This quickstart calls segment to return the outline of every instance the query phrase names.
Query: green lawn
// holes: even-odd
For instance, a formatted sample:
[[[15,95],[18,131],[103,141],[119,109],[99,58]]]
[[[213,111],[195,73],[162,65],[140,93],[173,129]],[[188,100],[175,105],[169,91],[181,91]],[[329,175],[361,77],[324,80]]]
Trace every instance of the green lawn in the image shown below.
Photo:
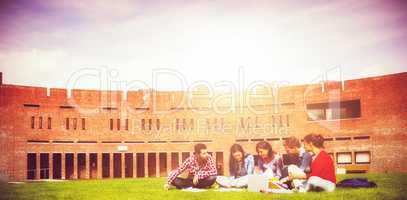
[[[366,177],[370,180],[374,181],[378,184],[378,188],[370,189],[338,189],[332,193],[319,193],[315,192],[290,194],[267,194],[248,192],[219,192],[211,190],[209,191],[196,193],[173,190],[167,191],[163,190],[164,178],[125,179],[89,180],[68,181],[58,182],[41,182],[18,184],[0,184],[0,199],[83,199],[118,199],[122,200],[127,199],[160,199],[165,200],[178,199],[228,199],[226,200],[239,199],[316,199],[320,198],[325,199],[342,199],[346,200],[357,199],[407,199],[407,174],[355,174],[351,175],[338,175],[338,181],[343,179],[353,177]]]

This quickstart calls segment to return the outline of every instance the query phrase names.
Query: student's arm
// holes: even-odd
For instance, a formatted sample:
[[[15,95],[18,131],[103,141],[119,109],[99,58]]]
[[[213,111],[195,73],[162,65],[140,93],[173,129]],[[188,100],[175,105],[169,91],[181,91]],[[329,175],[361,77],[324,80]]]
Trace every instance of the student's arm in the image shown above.
[[[229,173],[231,177],[234,177],[235,175],[235,173],[233,169],[229,168]]]
[[[276,166],[276,173],[275,175],[279,178],[283,177],[282,176],[283,163],[281,157],[279,158],[278,159],[275,164]]]
[[[262,170],[257,166],[254,167],[254,172],[255,174],[259,174],[262,173]]]
[[[263,163],[263,161],[259,158],[258,158],[257,162],[257,166],[255,161],[254,173],[259,174],[263,173],[263,167],[262,169]]]
[[[304,174],[289,174],[288,178],[289,180],[298,179],[307,179],[311,176],[310,172],[306,172],[306,170]],[[309,153],[308,156],[309,154],[308,159],[310,160],[306,162],[310,162],[309,163],[306,168],[311,168],[312,157]],[[313,169],[312,171],[319,170],[317,169]],[[301,162],[304,163],[304,160]],[[302,159],[306,159],[305,157]],[[302,169],[301,167],[300,169]],[[315,165],[314,166],[315,168]]]
[[[217,171],[216,166],[211,156],[209,156],[206,164],[198,171],[196,171],[194,175],[197,176],[197,177],[199,180],[204,179],[210,176],[215,176],[217,175]]]
[[[254,167],[255,169],[254,164],[255,164],[254,161],[254,157],[251,155],[250,155],[246,158],[247,160],[247,166],[246,164],[247,169],[246,170],[248,175],[253,174],[254,172]]]
[[[183,172],[184,172],[186,168],[190,165],[192,161],[192,157],[187,158],[176,170],[175,170],[170,173],[168,177],[168,184],[171,184],[173,180],[177,177]]]
[[[302,161],[300,167],[300,169],[304,171],[305,172],[310,168],[310,164],[311,164],[312,157],[309,153],[305,152],[303,155]]]
[[[289,175],[288,178],[289,180],[298,179],[307,179],[307,175],[303,174],[298,174],[294,175]]]

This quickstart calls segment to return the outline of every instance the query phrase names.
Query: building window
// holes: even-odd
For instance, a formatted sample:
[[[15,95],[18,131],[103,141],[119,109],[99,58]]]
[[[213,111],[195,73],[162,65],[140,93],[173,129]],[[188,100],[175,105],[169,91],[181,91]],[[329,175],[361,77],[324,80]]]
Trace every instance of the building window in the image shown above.
[[[282,115],[279,115],[279,127],[283,127],[283,120]]]
[[[348,100],[350,101],[331,102],[327,103],[323,103],[307,104],[307,108],[308,118],[309,121],[324,120],[344,119],[353,118],[357,118],[361,117],[361,113],[360,100]]]
[[[179,130],[179,125],[180,121],[177,117],[176,122],[176,130]]]
[[[308,119],[310,121],[315,121],[322,120],[326,119],[325,114],[325,110],[323,108],[319,108],[315,106],[312,106],[308,107],[307,105],[307,109]]]
[[[287,113],[286,118],[286,126],[289,127],[290,126],[289,119],[289,115]]]
[[[351,137],[345,137],[347,136],[343,137],[336,137],[335,140],[338,141],[342,141],[351,140]]]
[[[117,121],[117,130],[120,130],[121,126],[121,124],[120,119],[115,120]]]
[[[371,155],[369,151],[365,151],[361,152],[355,152],[355,163],[358,164],[369,164],[371,160]]]
[[[31,128],[34,129],[35,127],[35,118],[33,115],[31,118]]]
[[[275,127],[275,116],[273,114],[272,119],[272,127]]]
[[[352,162],[352,156],[351,152],[338,152],[336,156],[337,158],[337,164],[351,164]]]
[[[125,130],[129,130],[129,119],[125,119]]]
[[[190,119],[190,127],[189,125],[190,130],[194,130],[194,119]]]
[[[85,130],[86,129],[86,125],[85,118],[82,118],[81,121],[82,126],[82,130]]]
[[[76,130],[77,130],[77,118],[74,118],[73,121],[73,129]]]
[[[183,130],[187,129],[186,128],[186,119],[184,118],[182,123],[183,127]]]
[[[65,122],[66,121],[65,123],[66,129],[67,130],[69,130],[70,126],[69,128],[69,118],[66,118]]]
[[[356,140],[366,140],[370,139],[370,136],[354,136],[353,139]]]
[[[258,116],[256,116],[255,119],[255,128],[259,128],[258,121]]]
[[[110,130],[113,130],[113,119],[110,119],[110,124],[109,122]]]
[[[341,112],[340,118],[342,119],[351,118],[357,118],[361,117],[361,111],[360,100],[350,100],[352,101],[347,101],[341,102],[341,110],[344,109],[344,113]]]
[[[42,117],[39,117],[39,129],[42,129],[43,119]]]
[[[145,119],[141,119],[141,126],[142,130],[145,130]]]
[[[156,119],[156,124],[157,130],[160,130],[160,119]]]
[[[50,117],[48,117],[48,127],[46,128],[51,129],[52,127],[52,123],[51,125],[52,121],[52,118]]]
[[[149,130],[152,130],[152,119],[149,119],[148,121],[149,125],[147,126],[149,126]]]
[[[216,131],[218,128],[218,120],[219,119],[215,118],[213,120],[213,126]]]

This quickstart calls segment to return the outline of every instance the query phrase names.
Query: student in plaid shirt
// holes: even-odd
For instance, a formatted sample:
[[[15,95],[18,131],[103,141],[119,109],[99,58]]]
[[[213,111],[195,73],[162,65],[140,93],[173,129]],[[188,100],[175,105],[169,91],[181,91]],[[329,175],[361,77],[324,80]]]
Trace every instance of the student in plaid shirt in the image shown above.
[[[214,162],[212,157],[208,154],[207,149],[205,144],[198,143],[194,147],[194,154],[189,157],[175,170],[170,173],[168,177],[168,181],[164,187],[168,190],[171,186],[175,186],[178,189],[188,188],[189,187],[204,188],[208,188],[215,183],[217,175],[217,170]],[[184,178],[178,177],[182,172],[188,172],[188,177]]]

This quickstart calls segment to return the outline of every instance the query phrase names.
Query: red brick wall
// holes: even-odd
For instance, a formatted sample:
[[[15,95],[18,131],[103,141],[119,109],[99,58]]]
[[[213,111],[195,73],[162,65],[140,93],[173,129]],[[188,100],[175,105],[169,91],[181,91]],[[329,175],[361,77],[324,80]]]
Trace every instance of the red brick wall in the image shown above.
[[[368,171],[381,172],[407,172],[407,149],[407,108],[406,103],[407,93],[404,88],[407,82],[407,73],[345,81],[343,91],[341,83],[335,82],[324,83],[324,92],[320,85],[302,85],[279,88],[277,101],[270,98],[251,97],[252,105],[269,105],[261,109],[269,112],[258,114],[248,111],[246,105],[238,106],[234,112],[226,114],[218,114],[212,110],[206,113],[196,113],[187,108],[187,104],[183,98],[184,92],[128,91],[127,100],[122,100],[122,91],[71,90],[71,98],[67,99],[67,90],[51,88],[49,97],[45,88],[1,84],[0,89],[0,173],[12,180],[22,180],[26,179],[27,162],[26,157],[28,152],[87,153],[117,152],[118,144],[106,144],[101,141],[118,141],[127,146],[129,152],[179,152],[192,151],[193,145],[201,140],[206,140],[210,152],[224,152],[225,172],[227,172],[227,162],[229,158],[229,147],[237,140],[249,140],[240,142],[248,152],[255,153],[256,139],[268,139],[277,152],[284,153],[281,139],[293,135],[300,138],[309,133],[319,133],[334,140],[325,142],[327,151],[332,153],[343,152],[371,151],[371,160]],[[361,118],[339,120],[307,121],[306,104],[332,101],[361,99]],[[194,119],[194,130],[176,130],[176,118],[189,120]],[[192,100],[192,107],[206,107],[211,99],[200,98]],[[153,128],[157,119],[160,119],[160,131],[148,130],[148,119],[153,119]],[[250,128],[242,131],[239,127],[241,117],[251,120]],[[271,126],[264,132],[255,132],[256,117],[259,126],[266,125]],[[225,130],[215,129],[214,120],[217,119],[219,127],[223,117]],[[47,129],[47,117],[52,117],[52,129]],[[72,118],[77,118],[78,130],[73,130]],[[28,140],[44,140],[47,144],[29,143]],[[86,130],[81,129],[81,118],[86,118]],[[146,119],[146,130],[141,130],[141,119]],[[65,124],[66,118],[70,118],[70,129],[66,131]],[[43,117],[43,129],[38,128],[39,117]],[[356,140],[354,136],[369,136],[369,139]],[[77,141],[96,141],[96,144],[82,144]],[[35,129],[31,128],[31,116],[35,117]],[[121,129],[117,130],[116,119],[121,119]],[[129,130],[124,129],[125,119],[129,119]],[[113,131],[109,127],[109,119],[114,119]],[[73,144],[61,144],[57,141],[73,141]],[[280,114],[283,120],[282,127],[278,126]],[[36,104],[40,107],[28,107],[23,104]],[[350,140],[335,140],[349,135]],[[206,119],[210,120],[210,128],[205,127]],[[276,126],[272,127],[272,117],[275,116]],[[198,133],[198,121],[203,125]],[[143,101],[143,95],[148,95],[147,102]],[[152,141],[163,141],[166,143],[148,143]],[[172,141],[190,141],[185,143],[177,143]],[[241,103],[237,94],[237,106]],[[63,108],[59,106],[73,106],[73,108]],[[124,143],[129,142],[140,141],[145,143]],[[287,114],[289,118],[289,126],[287,126]],[[229,105],[223,101],[224,106]],[[174,109],[178,106],[182,109]]]

